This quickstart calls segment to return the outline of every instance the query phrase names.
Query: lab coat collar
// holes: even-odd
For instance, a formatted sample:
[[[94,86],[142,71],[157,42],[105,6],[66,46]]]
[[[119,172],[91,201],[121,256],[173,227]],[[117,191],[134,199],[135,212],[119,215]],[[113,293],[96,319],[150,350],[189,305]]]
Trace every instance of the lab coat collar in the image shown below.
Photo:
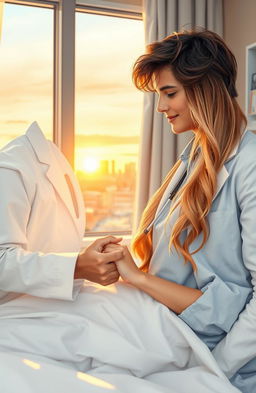
[[[49,180],[66,206],[80,235],[81,231],[82,216],[81,201],[77,199],[78,192],[73,192],[77,189],[77,185],[72,180],[73,176],[72,170],[62,154],[58,159],[51,149],[49,142],[45,137],[37,122],[33,122],[28,129],[26,133],[27,138],[28,138],[37,157],[40,162],[48,165],[46,175]]]
[[[41,163],[50,164],[51,164],[51,152],[49,147],[48,142],[38,124],[35,120],[29,127],[26,133],[27,138],[28,138],[35,152],[38,159]]]

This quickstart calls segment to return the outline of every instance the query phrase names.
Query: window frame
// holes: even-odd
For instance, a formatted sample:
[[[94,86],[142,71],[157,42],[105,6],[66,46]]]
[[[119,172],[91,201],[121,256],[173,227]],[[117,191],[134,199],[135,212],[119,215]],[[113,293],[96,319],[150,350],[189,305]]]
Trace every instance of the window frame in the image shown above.
[[[74,169],[75,131],[75,22],[76,12],[80,12],[108,16],[139,20],[143,20],[142,7],[133,4],[128,0],[124,3],[114,2],[103,0],[95,1],[97,0],[5,0],[5,4],[13,4],[53,9],[54,15],[54,45],[53,94],[53,141],[58,146]],[[111,232],[103,233],[93,232],[88,232],[85,237],[101,236],[113,233]],[[114,234],[130,235],[132,231],[121,231]]]

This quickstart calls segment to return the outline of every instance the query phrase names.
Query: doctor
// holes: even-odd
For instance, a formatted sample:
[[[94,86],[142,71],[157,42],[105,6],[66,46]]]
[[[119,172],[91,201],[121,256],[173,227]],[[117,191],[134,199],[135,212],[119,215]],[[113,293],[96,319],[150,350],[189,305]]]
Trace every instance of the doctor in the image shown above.
[[[0,151],[0,303],[4,303],[24,293],[39,297],[71,300],[75,298],[84,279],[104,285],[108,285],[117,281],[119,276],[116,266],[113,262],[122,256],[122,251],[118,250],[105,255],[101,252],[106,244],[118,242],[122,239],[110,236],[97,240],[87,248],[80,251],[85,227],[83,202],[78,183],[68,162],[55,145],[46,139],[35,121],[23,136],[16,138]]]

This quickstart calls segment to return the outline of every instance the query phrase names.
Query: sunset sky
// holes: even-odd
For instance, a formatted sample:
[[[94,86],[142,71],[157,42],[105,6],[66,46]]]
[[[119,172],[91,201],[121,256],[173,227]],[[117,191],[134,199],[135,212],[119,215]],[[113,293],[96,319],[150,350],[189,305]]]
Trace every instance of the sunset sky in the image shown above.
[[[118,166],[122,167],[126,161],[136,160],[141,119],[142,94],[136,90],[131,81],[131,72],[134,61],[144,50],[143,22],[139,21],[85,14],[78,13],[76,20],[76,135],[76,169],[82,169],[82,160],[88,155],[103,159],[116,159]],[[0,101],[1,110],[0,115],[0,147],[16,136],[24,133],[31,122],[37,120],[47,137],[52,139],[52,115],[53,67],[53,11],[48,9],[41,9],[33,7],[5,4],[4,11],[2,38],[0,46],[0,84],[1,88]]]
[[[0,107],[1,145],[5,133],[6,139],[25,132],[29,124],[35,120],[38,121],[47,136],[52,135],[52,96],[53,74],[53,14],[52,10],[40,9],[33,7],[5,4],[4,9],[2,38],[0,46],[0,84],[1,88],[0,101]]]
[[[82,163],[85,157],[92,156],[98,159],[115,159],[120,168],[127,162],[136,160],[138,149],[138,141],[141,123],[142,93],[137,91],[131,81],[131,72],[133,64],[137,57],[144,52],[144,37],[142,21],[129,20],[85,14],[77,14],[76,23],[76,163],[77,169],[82,169]],[[53,40],[53,10],[5,4],[4,12],[2,38],[0,46],[0,84],[1,88],[0,101],[1,110],[0,115],[0,147],[16,135],[24,133],[31,122],[37,120],[46,135],[51,138],[52,132]]]
[[[132,67],[136,58],[144,52],[144,40],[143,25],[142,21],[126,20],[118,18],[81,14],[77,14],[76,25],[77,36],[76,47],[76,120],[77,144],[77,158],[92,154],[100,159],[116,159],[117,167],[123,167],[124,162],[137,160],[138,151],[138,139],[141,123],[143,94],[134,87],[131,79]],[[87,143],[80,143],[85,133]],[[100,143],[99,135],[104,136],[104,142]]]

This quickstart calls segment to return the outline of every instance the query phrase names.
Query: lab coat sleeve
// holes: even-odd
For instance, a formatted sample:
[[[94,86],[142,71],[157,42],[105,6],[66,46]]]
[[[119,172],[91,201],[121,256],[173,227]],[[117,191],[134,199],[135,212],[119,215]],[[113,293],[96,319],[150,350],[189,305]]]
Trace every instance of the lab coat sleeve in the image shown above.
[[[52,253],[46,254],[39,252],[30,252],[27,248],[27,243],[26,230],[29,220],[31,208],[31,202],[24,187],[21,175],[17,171],[5,168],[0,168],[0,292],[13,292],[30,294],[39,297],[71,300],[75,298],[79,290],[80,286],[79,279],[74,285],[74,271],[77,257],[77,253]]]
[[[220,341],[213,351],[213,354],[224,373],[230,378],[243,366],[256,356],[256,296],[255,292],[256,282],[256,163],[247,162],[245,158],[243,166],[239,172],[237,182],[238,185],[237,190],[238,200],[241,211],[240,221],[241,227],[243,262],[251,274],[251,280],[253,288],[253,295],[250,301],[235,323],[230,331],[223,340]],[[255,150],[252,155],[255,157]]]

